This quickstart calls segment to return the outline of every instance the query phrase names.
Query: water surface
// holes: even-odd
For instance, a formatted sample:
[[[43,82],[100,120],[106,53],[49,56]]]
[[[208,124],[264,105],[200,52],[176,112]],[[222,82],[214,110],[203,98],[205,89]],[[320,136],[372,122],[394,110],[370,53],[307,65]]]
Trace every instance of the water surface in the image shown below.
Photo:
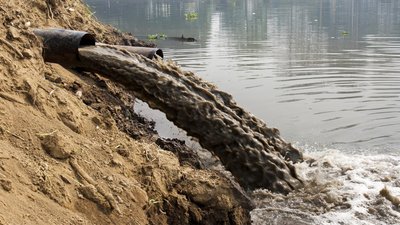
[[[199,42],[191,43],[156,40],[157,44],[164,49],[166,57],[175,60],[186,69],[194,71],[203,78],[216,84],[222,89],[231,93],[240,104],[272,126],[280,128],[283,137],[300,144],[319,145],[338,148],[351,151],[355,150],[381,152],[399,152],[400,140],[400,72],[400,3],[396,0],[287,0],[229,0],[212,1],[204,0],[87,0],[98,18],[121,29],[132,33],[144,39],[150,34],[164,34],[170,37],[195,37]],[[199,18],[192,20],[186,20],[185,13],[195,12]]]

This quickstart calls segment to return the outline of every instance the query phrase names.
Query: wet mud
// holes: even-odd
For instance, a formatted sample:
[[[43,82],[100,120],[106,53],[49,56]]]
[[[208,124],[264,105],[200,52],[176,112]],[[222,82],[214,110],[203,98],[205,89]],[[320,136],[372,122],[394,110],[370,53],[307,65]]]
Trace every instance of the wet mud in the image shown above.
[[[197,153],[186,145],[185,141],[174,138],[175,139],[165,138],[158,138],[155,143],[161,148],[172,152],[177,156],[182,166],[183,165],[189,165],[197,169],[204,169],[205,167],[201,159]]]
[[[107,46],[90,46],[79,49],[79,56],[83,66],[90,71],[97,72],[118,83],[122,84],[140,99],[148,103],[150,107],[163,111],[169,120],[179,127],[187,131],[188,135],[198,138],[200,145],[211,151],[219,157],[225,168],[231,172],[242,186],[247,189],[265,188],[282,193],[286,193],[303,186],[302,181],[297,176],[293,162],[298,162],[302,160],[302,153],[281,138],[277,129],[267,127],[265,123],[244,110],[235,103],[230,95],[199,79],[192,72],[185,72],[172,62],[152,61],[141,56]]]
[[[79,73],[75,74],[86,81],[86,83],[76,82],[66,84],[70,91],[78,95],[82,92],[81,100],[87,105],[99,112],[104,118],[93,119],[93,122],[99,126],[108,129],[115,124],[118,129],[124,132],[134,139],[139,140],[137,139],[145,138],[149,139],[157,135],[157,131],[154,128],[155,122],[140,116],[134,112],[134,108],[135,99],[134,95],[117,84],[115,84],[106,79],[103,79],[92,73],[84,73],[83,71],[82,75]]]
[[[98,126],[103,128],[110,129],[114,125],[120,130],[124,132],[132,138],[136,140],[146,140],[155,141],[156,145],[163,149],[174,153],[178,158],[182,165],[188,165],[198,169],[205,169],[201,158],[196,151],[190,148],[186,145],[185,141],[174,138],[172,139],[159,137],[157,130],[155,128],[155,122],[147,119],[138,114],[134,111],[135,103],[135,96],[119,85],[99,76],[94,73],[81,71],[78,69],[75,74],[85,81],[85,83],[75,81],[71,83],[64,82],[61,77],[55,77],[50,74],[46,74],[46,79],[56,83],[62,83],[68,90],[77,95],[84,103],[100,113],[104,117],[100,118],[93,118],[92,122]]]

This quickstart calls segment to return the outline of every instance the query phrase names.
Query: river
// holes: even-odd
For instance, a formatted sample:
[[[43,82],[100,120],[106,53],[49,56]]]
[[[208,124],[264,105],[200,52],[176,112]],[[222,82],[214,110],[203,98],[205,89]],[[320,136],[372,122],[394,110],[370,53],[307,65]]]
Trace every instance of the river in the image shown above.
[[[271,219],[272,206],[287,208],[290,212],[305,213],[310,216],[309,220],[303,218],[305,224],[387,224],[400,223],[400,211],[386,202],[377,205],[384,208],[374,208],[374,204],[380,199],[379,192],[385,185],[396,195],[400,195],[400,117],[400,2],[396,0],[196,0],[86,0],[97,18],[124,31],[130,32],[142,39],[147,39],[149,35],[167,36],[166,40],[161,39],[151,40],[164,50],[165,58],[174,60],[186,70],[194,71],[202,78],[215,84],[221,89],[232,94],[238,103],[271,126],[276,127],[281,131],[281,136],[305,150],[311,157],[316,158],[315,169],[300,165],[305,179],[326,187],[335,195],[345,196],[350,208],[331,207],[323,212],[308,212],[287,204],[284,206],[270,199],[269,205],[260,199],[258,209],[253,212],[254,224],[279,224],[280,218]],[[157,128],[162,136],[180,136],[180,131],[161,118],[162,114],[144,109],[138,109],[158,121]],[[196,38],[197,42],[183,42],[167,39],[180,36]]]

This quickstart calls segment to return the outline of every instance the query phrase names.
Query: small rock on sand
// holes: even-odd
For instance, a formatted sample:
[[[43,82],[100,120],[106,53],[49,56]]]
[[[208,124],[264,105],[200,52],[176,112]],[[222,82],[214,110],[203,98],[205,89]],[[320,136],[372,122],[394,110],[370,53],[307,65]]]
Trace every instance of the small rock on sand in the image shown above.
[[[20,39],[20,35],[18,30],[15,28],[14,27],[10,27],[7,32],[7,38],[10,40]]]
[[[22,53],[24,57],[29,59],[32,58],[33,58],[34,54],[31,50],[27,49],[24,49]]]
[[[41,144],[43,148],[48,154],[57,159],[66,159],[70,157],[72,152],[67,146],[64,141],[62,136],[60,136],[57,132],[53,132],[51,133],[40,136],[41,142]]]
[[[0,185],[5,191],[10,192],[12,189],[12,182],[10,180],[6,179],[0,179]]]

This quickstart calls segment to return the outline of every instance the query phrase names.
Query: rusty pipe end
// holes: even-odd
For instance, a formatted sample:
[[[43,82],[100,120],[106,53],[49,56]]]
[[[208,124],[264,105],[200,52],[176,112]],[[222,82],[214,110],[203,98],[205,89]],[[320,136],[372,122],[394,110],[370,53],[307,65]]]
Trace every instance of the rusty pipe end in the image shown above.
[[[42,38],[43,42],[43,50],[42,54],[45,61],[48,62],[57,63],[67,67],[73,67],[79,65],[79,56],[78,49],[83,46],[95,45],[96,41],[94,36],[86,32],[80,31],[69,30],[56,28],[49,28],[45,29],[33,29],[34,34]]]

